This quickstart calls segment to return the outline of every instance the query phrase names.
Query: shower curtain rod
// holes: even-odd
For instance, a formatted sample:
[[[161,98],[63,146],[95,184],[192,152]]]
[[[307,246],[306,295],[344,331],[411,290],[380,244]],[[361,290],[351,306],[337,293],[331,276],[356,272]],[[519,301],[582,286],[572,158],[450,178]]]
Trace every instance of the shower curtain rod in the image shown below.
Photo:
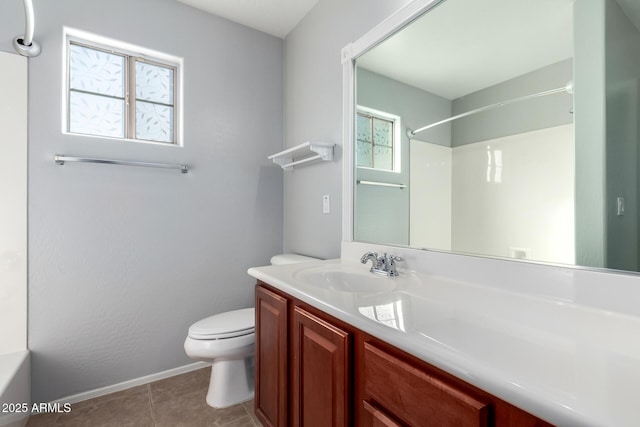
[[[573,95],[573,82],[569,81],[564,87],[549,90],[536,93],[505,101],[474,109],[425,126],[414,131],[407,129],[407,136],[411,139],[417,134],[428,129],[465,117],[482,112],[520,102],[557,93],[566,92]]]
[[[24,0],[25,18],[25,30],[24,35],[15,37],[13,43],[14,49],[21,55],[29,57],[33,57],[40,54],[40,47],[33,39],[35,21],[32,0]]]

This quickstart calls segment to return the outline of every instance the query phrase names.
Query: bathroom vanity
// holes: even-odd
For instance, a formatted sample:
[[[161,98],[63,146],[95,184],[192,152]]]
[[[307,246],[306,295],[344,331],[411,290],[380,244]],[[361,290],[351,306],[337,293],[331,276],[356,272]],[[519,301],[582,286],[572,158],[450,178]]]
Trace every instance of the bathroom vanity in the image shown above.
[[[622,307],[604,306],[605,299],[598,296],[599,272],[570,269],[553,274],[535,274],[537,265],[527,269],[520,263],[461,256],[452,261],[450,255],[424,251],[418,259],[410,251],[397,248],[409,269],[399,269],[399,277],[385,277],[370,273],[368,267],[358,262],[366,244],[344,243],[342,259],[253,268],[248,273],[259,281],[256,288],[256,414],[266,426],[311,425],[427,425],[425,420],[439,420],[432,425],[491,426],[634,426],[640,415],[635,396],[640,394],[640,346],[631,337],[640,335],[640,319]],[[627,290],[634,295],[635,280],[630,276]]]
[[[309,425],[326,426],[421,426],[426,424],[441,426],[550,426],[546,422],[401,350],[259,280],[256,289],[256,414],[265,426]]]

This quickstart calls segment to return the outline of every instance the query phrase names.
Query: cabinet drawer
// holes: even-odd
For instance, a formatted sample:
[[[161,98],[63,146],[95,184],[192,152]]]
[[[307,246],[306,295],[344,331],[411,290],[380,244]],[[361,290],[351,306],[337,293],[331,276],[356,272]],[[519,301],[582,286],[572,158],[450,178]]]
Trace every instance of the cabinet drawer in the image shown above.
[[[440,427],[453,426],[473,427],[478,426],[484,427],[488,425],[489,411],[489,404],[474,397],[414,366],[368,343],[364,343],[365,393],[367,401],[374,401],[399,420],[412,426],[436,426]]]
[[[366,401],[362,401],[363,409],[363,427],[403,427],[398,423],[382,410],[371,404]]]

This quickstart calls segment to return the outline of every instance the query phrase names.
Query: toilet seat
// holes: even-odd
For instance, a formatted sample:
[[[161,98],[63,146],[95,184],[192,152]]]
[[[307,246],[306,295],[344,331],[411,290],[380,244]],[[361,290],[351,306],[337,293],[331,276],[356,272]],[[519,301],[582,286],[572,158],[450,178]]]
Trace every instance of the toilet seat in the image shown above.
[[[254,333],[255,329],[255,308],[248,308],[246,309],[235,310],[214,315],[201,320],[193,324],[189,329],[188,336],[193,339],[202,340],[211,340],[233,338]]]

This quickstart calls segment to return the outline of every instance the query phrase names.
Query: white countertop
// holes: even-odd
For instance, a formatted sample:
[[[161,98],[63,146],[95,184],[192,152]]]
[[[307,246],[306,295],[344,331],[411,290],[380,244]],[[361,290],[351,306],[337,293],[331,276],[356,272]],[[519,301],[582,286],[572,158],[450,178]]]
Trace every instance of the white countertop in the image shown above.
[[[393,279],[368,273],[368,267],[360,263],[337,259],[279,266],[249,268],[250,275],[274,287],[405,351],[553,424],[561,426],[640,426],[640,317],[532,294],[448,279],[443,277],[399,269],[401,275]],[[346,274],[349,290],[331,288],[331,275]]]

